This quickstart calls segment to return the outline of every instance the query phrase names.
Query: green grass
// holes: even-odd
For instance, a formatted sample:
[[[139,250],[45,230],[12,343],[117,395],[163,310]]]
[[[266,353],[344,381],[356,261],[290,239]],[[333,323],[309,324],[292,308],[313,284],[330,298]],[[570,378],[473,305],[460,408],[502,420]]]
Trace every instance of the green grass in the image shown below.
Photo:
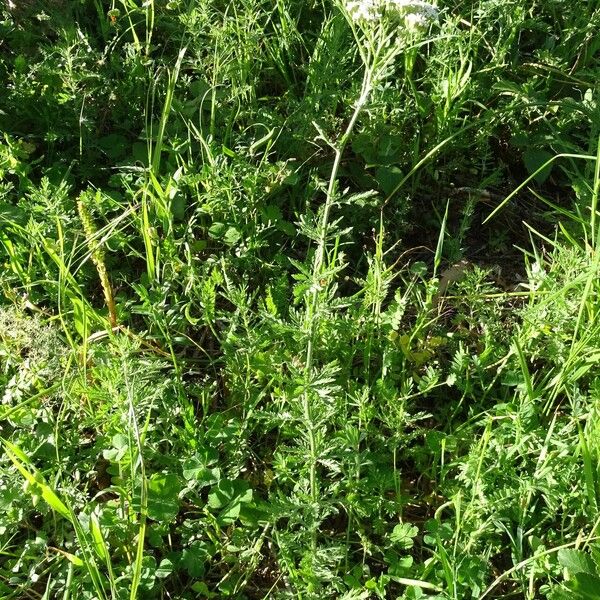
[[[598,110],[598,2],[438,0],[438,17],[419,27],[388,5],[380,19],[356,21],[343,2],[319,0],[91,1],[7,2],[0,11],[0,259],[0,598],[71,599],[218,598],[587,599],[600,598],[600,375],[599,268],[600,121]]]

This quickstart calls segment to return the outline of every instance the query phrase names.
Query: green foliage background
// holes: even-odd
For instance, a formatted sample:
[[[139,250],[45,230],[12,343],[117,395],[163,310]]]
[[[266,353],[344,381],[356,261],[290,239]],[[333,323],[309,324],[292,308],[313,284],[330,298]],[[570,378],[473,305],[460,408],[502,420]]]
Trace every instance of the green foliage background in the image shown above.
[[[0,598],[452,598],[598,598],[600,338],[598,193],[600,188],[598,85],[600,4],[595,0],[439,0],[439,20],[404,49],[374,88],[342,153],[334,196],[326,193],[336,154],[359,96],[364,65],[342,6],[326,0],[14,1],[0,10],[0,391],[0,515]],[[330,198],[333,213],[326,229],[319,224]],[[313,267],[321,246],[325,249],[322,270]]]

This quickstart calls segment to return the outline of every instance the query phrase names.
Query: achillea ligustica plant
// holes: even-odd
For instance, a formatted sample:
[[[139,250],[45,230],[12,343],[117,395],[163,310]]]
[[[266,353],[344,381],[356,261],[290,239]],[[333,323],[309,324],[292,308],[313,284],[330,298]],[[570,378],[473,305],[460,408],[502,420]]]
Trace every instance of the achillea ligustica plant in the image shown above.
[[[342,158],[363,110],[367,107],[374,89],[394,75],[399,57],[414,44],[415,34],[420,33],[413,27],[419,23],[427,23],[437,16],[437,10],[429,3],[375,0],[349,0],[341,3],[340,7],[352,31],[363,66],[362,84],[346,128],[336,140],[325,140],[334,152],[334,159],[327,186],[324,200],[314,225],[304,225],[304,233],[317,242],[312,260],[308,258],[306,268],[298,277],[305,280],[304,309],[302,317],[302,328],[306,339],[305,356],[303,366],[303,392],[300,397],[300,410],[302,427],[301,442],[305,449],[305,470],[308,474],[307,530],[311,533],[310,547],[311,559],[316,565],[318,528],[326,513],[320,506],[323,502],[323,485],[318,476],[318,465],[328,461],[328,439],[325,433],[335,397],[344,392],[335,385],[337,364],[320,364],[314,353],[319,343],[319,333],[331,312],[332,300],[335,294],[337,274],[345,268],[343,254],[336,251],[340,244],[341,231],[338,226],[339,220],[332,222],[331,211],[343,194],[338,190],[338,177]]]

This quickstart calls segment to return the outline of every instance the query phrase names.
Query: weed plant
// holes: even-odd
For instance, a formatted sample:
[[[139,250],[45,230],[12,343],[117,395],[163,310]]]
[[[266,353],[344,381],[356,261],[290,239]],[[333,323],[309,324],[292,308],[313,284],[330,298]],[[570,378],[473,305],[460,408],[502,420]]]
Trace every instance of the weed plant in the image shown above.
[[[559,0],[466,1],[340,0],[13,1],[0,8],[0,335],[0,598],[124,599],[153,598],[451,599],[488,598],[600,599],[598,424],[600,405],[599,241],[600,135],[597,88],[600,3]]]

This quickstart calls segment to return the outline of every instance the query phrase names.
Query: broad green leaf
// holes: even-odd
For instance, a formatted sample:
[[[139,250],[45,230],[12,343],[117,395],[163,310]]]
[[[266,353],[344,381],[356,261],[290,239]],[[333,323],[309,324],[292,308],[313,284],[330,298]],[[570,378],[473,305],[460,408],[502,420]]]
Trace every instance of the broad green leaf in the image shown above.
[[[88,315],[86,310],[86,306],[82,299],[71,292],[67,292],[66,296],[68,297],[72,304],[73,310],[73,322],[77,332],[81,338],[86,339],[88,334],[89,325],[88,324]]]
[[[390,541],[401,548],[406,550],[413,547],[414,543],[413,539],[418,533],[418,527],[405,523],[400,523],[395,526],[390,536]]]
[[[11,457],[11,460],[15,461],[15,459],[19,461],[22,465],[33,466],[28,456],[17,446],[8,441],[3,438],[0,438],[1,443],[4,445],[8,452],[9,450],[14,456],[14,458]],[[15,462],[15,466],[19,467]]]
[[[156,577],[162,579],[167,577],[173,572],[174,568],[173,562],[166,558],[162,559],[156,570]]]
[[[230,524],[236,521],[240,515],[241,507],[241,502],[232,502],[223,510],[221,512],[218,517],[219,521],[224,524]]]
[[[218,452],[211,450],[204,450],[199,452],[184,462],[183,467],[183,476],[188,482],[193,480],[199,483],[201,488],[218,482],[220,478],[220,469],[217,467],[209,467],[214,464],[218,457]]]
[[[125,154],[128,145],[128,141],[122,134],[112,133],[98,139],[97,144],[100,149],[105,153],[107,157],[113,160],[121,159]]]
[[[218,517],[222,523],[231,523],[236,520],[239,516],[241,508],[241,504],[251,502],[253,493],[249,486],[248,481],[238,479],[236,480],[221,480],[211,491],[208,497],[208,503],[211,508],[216,509],[222,509]]]
[[[185,217],[185,213],[187,205],[186,198],[182,193],[177,193],[174,197],[171,202],[171,209],[174,219],[178,222],[183,221]]]
[[[377,169],[375,177],[382,191],[387,195],[391,194],[396,188],[404,176],[401,170],[395,166],[382,166]]]
[[[239,479],[233,480],[225,480],[219,481],[219,484],[213,489],[209,495],[209,505],[213,508],[220,508],[233,501],[242,502],[250,502],[252,499],[252,492],[247,481]]]
[[[180,503],[178,495],[181,490],[181,485],[176,475],[172,474],[154,474],[150,479],[148,483],[148,515],[151,519],[162,522],[168,522],[173,520],[179,511]]]
[[[578,593],[577,599],[578,598],[585,600],[600,600],[600,577],[585,572],[581,572],[575,574],[568,584],[570,588]]]
[[[242,236],[241,232],[235,227],[229,226],[226,231],[223,238],[225,243],[231,246],[237,244],[240,240]]]
[[[550,175],[552,168],[552,164],[548,165],[542,169],[543,165],[552,158],[553,155],[546,151],[534,148],[529,148],[523,152],[523,160],[527,169],[529,174],[532,175],[539,170],[541,171],[535,175],[534,179],[538,184],[542,184]]]
[[[27,222],[29,216],[20,208],[2,201],[0,201],[0,224],[5,225],[5,223],[13,223],[24,227]]]
[[[112,447],[103,451],[103,457],[108,460],[116,463],[121,461],[128,452],[129,448],[129,440],[127,436],[119,433],[114,435],[111,441]]]
[[[570,549],[566,549],[561,549],[558,553],[558,558],[560,565],[566,568],[571,575],[582,572],[594,574],[596,570],[592,557],[580,550]]]
[[[201,468],[184,471],[184,476],[188,480],[196,480],[200,485],[200,487],[204,487],[213,485],[219,481],[221,474],[219,467],[213,468]]]
[[[202,577],[205,572],[205,566],[210,557],[209,547],[203,542],[198,541],[191,544],[190,547],[184,549],[182,555],[182,563],[190,577]]]
[[[214,222],[210,227],[208,231],[209,236],[214,239],[218,239],[222,238],[225,234],[227,227],[224,223],[218,222]]]

